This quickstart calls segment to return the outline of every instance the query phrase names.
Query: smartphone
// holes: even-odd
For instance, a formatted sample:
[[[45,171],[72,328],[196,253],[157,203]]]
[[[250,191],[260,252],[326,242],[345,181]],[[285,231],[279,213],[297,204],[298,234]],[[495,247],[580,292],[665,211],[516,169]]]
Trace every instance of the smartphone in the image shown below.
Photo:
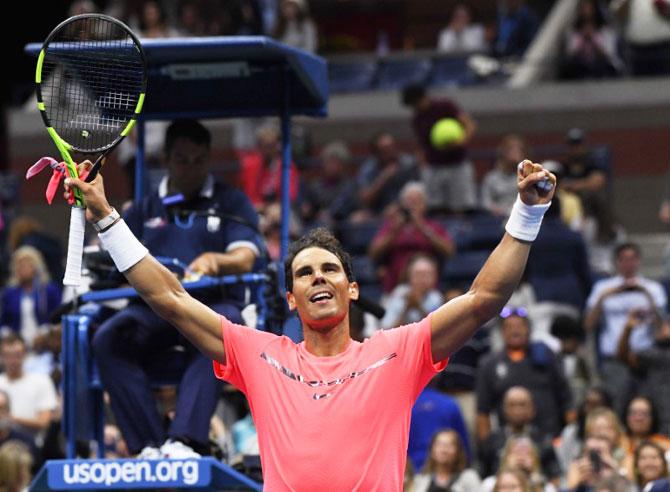
[[[590,461],[592,466],[595,473],[598,474],[601,472],[602,468],[602,459],[598,451],[594,450],[589,450],[588,452]]]

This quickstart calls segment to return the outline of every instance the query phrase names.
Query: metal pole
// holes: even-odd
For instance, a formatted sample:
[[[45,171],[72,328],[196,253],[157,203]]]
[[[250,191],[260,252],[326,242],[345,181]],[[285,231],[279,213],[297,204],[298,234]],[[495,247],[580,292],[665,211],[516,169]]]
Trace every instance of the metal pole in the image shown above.
[[[138,119],[136,124],[137,130],[137,144],[135,164],[135,179],[134,200],[137,204],[141,200],[144,194],[144,181],[145,171],[144,167],[145,163],[145,122],[142,118]]]
[[[281,225],[280,248],[280,262],[283,264],[287,255],[289,239],[290,205],[290,170],[292,151],[291,144],[290,91],[289,75],[288,68],[284,67],[283,72],[284,98],[281,116],[282,148],[282,177],[281,200]],[[279,268],[280,286],[284,286],[283,268]]]

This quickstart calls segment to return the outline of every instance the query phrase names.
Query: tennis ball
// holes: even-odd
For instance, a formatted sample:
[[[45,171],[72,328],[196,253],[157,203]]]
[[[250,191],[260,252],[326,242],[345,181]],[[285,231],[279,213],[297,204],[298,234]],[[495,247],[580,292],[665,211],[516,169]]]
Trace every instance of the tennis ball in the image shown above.
[[[443,118],[436,122],[431,129],[430,138],[431,143],[437,150],[442,150],[450,146],[458,144],[463,141],[465,134],[463,127],[458,120],[451,118]]]

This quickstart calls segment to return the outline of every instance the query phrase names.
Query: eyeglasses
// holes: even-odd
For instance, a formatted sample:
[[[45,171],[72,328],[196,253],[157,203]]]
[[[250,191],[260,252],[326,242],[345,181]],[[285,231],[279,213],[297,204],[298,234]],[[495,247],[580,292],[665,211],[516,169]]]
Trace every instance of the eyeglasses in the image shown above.
[[[501,318],[505,319],[511,316],[516,316],[524,318],[528,318],[528,311],[523,307],[517,307],[505,306],[500,313]]]

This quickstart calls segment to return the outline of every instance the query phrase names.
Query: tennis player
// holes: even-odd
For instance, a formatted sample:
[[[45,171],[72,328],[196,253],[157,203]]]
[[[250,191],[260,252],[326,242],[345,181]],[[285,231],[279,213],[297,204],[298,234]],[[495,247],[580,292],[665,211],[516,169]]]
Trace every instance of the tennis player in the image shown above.
[[[190,296],[174,276],[153,258],[120,218],[106,225],[112,211],[104,193],[102,175],[89,184],[73,178],[65,183],[81,190],[87,204],[87,220],[105,224],[106,229],[98,235],[120,271],[157,314],[174,324],[191,342],[214,361],[214,375],[235,385],[246,394],[258,432],[265,491],[401,491],[406,460],[411,406],[430,379],[447,365],[449,355],[461,346],[481,325],[498,314],[515,288],[523,272],[530,249],[555,190],[556,177],[528,159],[519,165],[518,178],[519,195],[506,226],[506,233],[481,270],[467,293],[450,301],[418,323],[378,332],[362,343],[352,340],[349,333],[349,305],[359,294],[348,256],[334,237],[324,229],[314,231],[291,245],[286,263],[287,302],[292,310],[296,310],[303,324],[304,342],[296,344],[287,338],[233,324]],[[541,187],[548,180],[553,186]]]

